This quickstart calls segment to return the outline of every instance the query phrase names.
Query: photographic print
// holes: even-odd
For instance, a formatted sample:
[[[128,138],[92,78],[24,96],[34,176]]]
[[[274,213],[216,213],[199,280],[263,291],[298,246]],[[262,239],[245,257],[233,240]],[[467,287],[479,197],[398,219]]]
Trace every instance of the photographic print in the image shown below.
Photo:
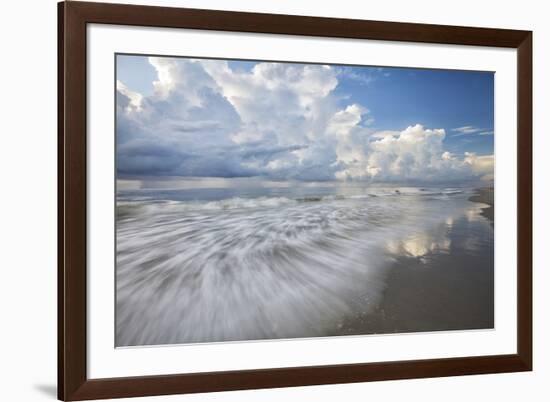
[[[368,66],[332,65],[306,63],[116,54],[116,307],[116,347],[400,333],[489,329],[494,328],[494,72]]]

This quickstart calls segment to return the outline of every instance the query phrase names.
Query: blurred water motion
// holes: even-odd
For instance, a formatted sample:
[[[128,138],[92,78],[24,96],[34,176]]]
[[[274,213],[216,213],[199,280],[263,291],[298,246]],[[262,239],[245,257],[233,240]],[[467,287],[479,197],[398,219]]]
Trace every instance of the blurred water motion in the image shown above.
[[[289,187],[256,191],[252,195],[239,191],[239,196],[223,191],[142,191],[120,192],[117,204],[116,346],[148,345],[325,336],[337,332],[342,322],[360,306],[361,311],[367,313],[376,307],[385,288],[387,270],[395,258],[402,256],[427,260],[432,254],[449,253],[454,249],[473,252],[492,243],[492,228],[479,213],[481,205],[467,201],[472,191],[463,189],[375,188],[344,189],[326,186],[322,189],[308,188],[307,192]],[[451,237],[457,224],[469,234],[456,240]]]

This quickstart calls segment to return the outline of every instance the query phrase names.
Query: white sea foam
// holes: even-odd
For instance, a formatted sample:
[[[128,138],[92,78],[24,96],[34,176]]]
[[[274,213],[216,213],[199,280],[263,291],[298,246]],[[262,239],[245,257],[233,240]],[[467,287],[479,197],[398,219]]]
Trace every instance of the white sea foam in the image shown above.
[[[434,246],[422,234],[471,208],[466,196],[453,192],[400,189],[353,196],[232,198],[215,201],[118,202],[120,210],[117,231],[117,346],[319,336],[336,327],[354,306],[360,305],[366,312],[375,306],[385,286],[385,267],[393,249],[404,250],[415,256],[423,250],[446,247],[445,242]]]

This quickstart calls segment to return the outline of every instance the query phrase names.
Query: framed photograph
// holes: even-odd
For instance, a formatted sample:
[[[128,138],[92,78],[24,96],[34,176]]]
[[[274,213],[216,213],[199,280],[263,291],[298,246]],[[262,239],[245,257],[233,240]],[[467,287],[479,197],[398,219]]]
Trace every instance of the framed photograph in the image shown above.
[[[59,2],[59,148],[58,395],[62,401],[521,371],[532,370],[532,32],[524,31],[97,3]]]

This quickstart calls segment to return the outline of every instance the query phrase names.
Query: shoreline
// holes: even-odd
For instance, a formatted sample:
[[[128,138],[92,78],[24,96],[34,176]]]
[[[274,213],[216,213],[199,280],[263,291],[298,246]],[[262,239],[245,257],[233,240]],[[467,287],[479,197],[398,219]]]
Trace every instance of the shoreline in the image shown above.
[[[469,197],[468,201],[485,204],[488,205],[482,208],[481,215],[490,220],[492,226],[494,223],[494,188],[489,187],[487,188],[481,188],[477,189],[477,194]]]

